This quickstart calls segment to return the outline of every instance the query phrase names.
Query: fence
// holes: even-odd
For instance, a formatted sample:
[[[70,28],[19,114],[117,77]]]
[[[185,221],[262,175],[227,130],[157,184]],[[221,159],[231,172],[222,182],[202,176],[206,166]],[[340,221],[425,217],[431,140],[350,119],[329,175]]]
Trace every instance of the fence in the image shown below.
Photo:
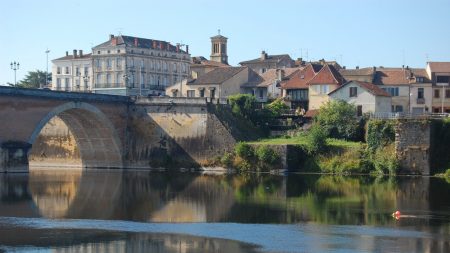
[[[420,113],[394,112],[396,113],[388,112],[381,112],[379,113],[371,113],[369,114],[369,118],[376,119],[436,119],[449,118],[450,114],[448,113]]]

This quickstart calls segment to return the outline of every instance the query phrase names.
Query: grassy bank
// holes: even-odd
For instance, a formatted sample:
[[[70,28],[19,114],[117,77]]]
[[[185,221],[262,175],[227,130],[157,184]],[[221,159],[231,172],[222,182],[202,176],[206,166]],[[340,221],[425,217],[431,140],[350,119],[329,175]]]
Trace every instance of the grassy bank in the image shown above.
[[[261,139],[257,141],[248,142],[249,144],[258,145],[306,145],[308,141],[308,139],[306,135],[299,135],[301,136],[289,137],[283,137],[273,138]],[[326,142],[328,146],[332,147],[341,148],[357,148],[361,147],[362,143],[331,138],[327,138]]]

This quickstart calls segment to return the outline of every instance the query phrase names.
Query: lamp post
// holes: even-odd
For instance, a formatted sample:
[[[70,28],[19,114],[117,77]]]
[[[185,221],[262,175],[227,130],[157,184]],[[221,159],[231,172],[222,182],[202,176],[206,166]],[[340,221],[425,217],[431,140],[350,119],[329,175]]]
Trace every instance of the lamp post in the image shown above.
[[[50,51],[47,47],[47,50],[45,51],[46,55],[46,69],[45,82],[45,86],[47,89],[48,85],[48,73],[49,75],[48,68],[48,55]]]
[[[15,88],[17,86],[16,77],[16,72],[20,67],[20,63],[18,62],[14,62],[16,61],[10,63],[11,68],[14,72],[14,84]]]
[[[84,91],[86,92],[88,89],[88,83],[90,79],[90,77],[86,75],[84,77],[83,75],[84,85]]]

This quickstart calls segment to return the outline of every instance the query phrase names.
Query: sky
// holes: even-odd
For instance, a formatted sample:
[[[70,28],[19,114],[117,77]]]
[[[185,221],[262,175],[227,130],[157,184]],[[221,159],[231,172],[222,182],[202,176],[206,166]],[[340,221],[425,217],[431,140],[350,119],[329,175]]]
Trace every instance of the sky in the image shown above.
[[[390,67],[425,67],[427,61],[450,61],[450,0],[244,0],[231,0],[147,1],[85,0],[20,0],[8,1],[0,1],[1,22],[0,47],[0,85],[14,82],[14,73],[9,64],[14,61],[21,63],[17,74],[17,80],[21,80],[28,71],[46,70],[47,63],[45,50],[49,49],[49,71],[51,67],[51,60],[64,56],[66,51],[81,49],[85,52],[90,52],[92,47],[108,40],[110,34],[119,34],[167,41],[173,43],[189,44],[191,56],[210,56],[210,37],[216,35],[220,29],[222,35],[228,37],[228,55],[230,64],[235,65],[242,61],[258,58],[263,49],[269,54],[288,54],[294,59],[301,57],[307,60],[336,60],[346,68],[379,66]]]

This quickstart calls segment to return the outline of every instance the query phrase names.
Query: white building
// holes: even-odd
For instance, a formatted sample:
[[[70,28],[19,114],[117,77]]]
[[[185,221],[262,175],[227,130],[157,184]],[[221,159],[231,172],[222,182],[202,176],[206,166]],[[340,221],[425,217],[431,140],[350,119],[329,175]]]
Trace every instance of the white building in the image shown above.
[[[349,81],[333,91],[328,94],[331,100],[342,100],[355,105],[357,109],[358,116],[362,116],[363,113],[370,113],[391,112],[392,101],[391,97],[387,92],[375,85],[370,83],[358,81]]]
[[[92,63],[91,54],[83,54],[83,50],[73,50],[73,54],[71,56],[67,51],[65,56],[57,59],[52,60],[53,65],[52,68],[52,85],[51,89],[56,90],[64,91],[83,92],[90,92],[92,89]]]
[[[168,42],[121,35],[118,36],[110,35],[109,40],[101,44],[96,46],[92,49],[93,75],[94,79],[93,84],[93,92],[97,93],[121,95],[160,95],[165,93],[165,88],[176,83],[180,80],[187,79],[190,72],[190,56],[186,45],[186,51],[181,50],[180,45],[174,46]]]

